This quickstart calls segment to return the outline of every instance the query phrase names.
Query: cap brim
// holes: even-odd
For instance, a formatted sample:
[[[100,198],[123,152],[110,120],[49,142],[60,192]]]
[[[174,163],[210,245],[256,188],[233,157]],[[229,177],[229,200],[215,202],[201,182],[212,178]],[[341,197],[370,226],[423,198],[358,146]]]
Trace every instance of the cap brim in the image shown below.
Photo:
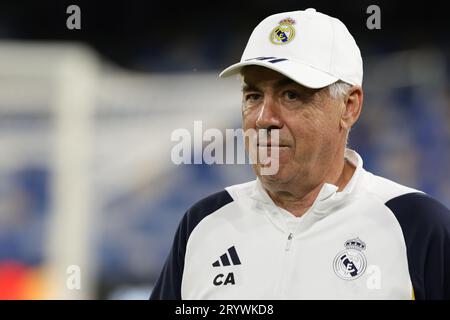
[[[339,79],[327,73],[304,64],[287,60],[274,63],[266,60],[250,60],[237,63],[230,66],[222,71],[219,76],[223,78],[239,73],[244,66],[255,65],[265,67],[278,72],[306,87],[316,89],[325,87],[339,80]]]

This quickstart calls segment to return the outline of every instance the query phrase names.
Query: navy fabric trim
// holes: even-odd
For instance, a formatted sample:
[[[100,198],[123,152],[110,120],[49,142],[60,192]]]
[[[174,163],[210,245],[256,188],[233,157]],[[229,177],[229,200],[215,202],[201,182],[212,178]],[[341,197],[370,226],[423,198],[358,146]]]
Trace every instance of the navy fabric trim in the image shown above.
[[[450,299],[450,213],[449,209],[428,195],[420,193],[410,193],[389,200],[385,205],[392,211],[399,222],[402,229],[407,249],[409,271],[414,290],[415,298],[419,300],[426,299]]]
[[[191,233],[198,224],[207,216],[233,201],[233,200],[227,191],[223,191],[213,194],[201,200],[195,204],[186,212],[177,229],[171,250],[160,275],[150,297],[151,300],[181,300],[181,284],[184,267],[184,260],[187,242]]]

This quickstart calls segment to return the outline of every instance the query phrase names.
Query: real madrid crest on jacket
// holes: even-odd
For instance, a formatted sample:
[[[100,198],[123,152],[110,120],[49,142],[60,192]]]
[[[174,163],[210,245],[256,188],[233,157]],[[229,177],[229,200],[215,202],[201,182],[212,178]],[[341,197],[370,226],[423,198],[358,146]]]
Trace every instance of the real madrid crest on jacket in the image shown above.
[[[367,262],[365,257],[362,251],[365,250],[365,244],[359,239],[353,239],[345,242],[346,249],[337,254],[334,260],[334,269],[337,275],[341,278],[347,280],[352,280],[357,278],[361,276],[364,272],[366,268]]]
[[[347,149],[346,156],[357,168],[351,180],[342,192],[337,192],[337,186],[325,184],[313,205],[300,219],[276,206],[264,190],[258,180],[229,187],[198,202],[186,213],[177,230],[172,249],[152,294],[151,299],[414,299],[450,299],[450,212],[440,203],[423,193],[374,175],[364,170],[360,156],[354,151]]]

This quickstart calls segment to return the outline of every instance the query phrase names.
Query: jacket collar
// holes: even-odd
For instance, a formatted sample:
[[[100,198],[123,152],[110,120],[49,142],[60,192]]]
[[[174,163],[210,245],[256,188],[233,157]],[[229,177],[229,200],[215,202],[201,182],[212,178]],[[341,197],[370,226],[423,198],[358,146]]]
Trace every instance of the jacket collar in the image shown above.
[[[357,189],[356,186],[360,177],[364,171],[363,166],[363,161],[359,154],[353,150],[346,148],[344,156],[351,163],[355,166],[355,170],[350,180],[342,191],[338,192],[338,188],[335,184],[324,183],[318,195],[313,204],[303,216],[299,218],[297,218],[284,209],[279,207],[274,203],[258,178],[250,195],[250,198],[270,209],[269,211],[274,214],[279,213],[284,216],[289,220],[294,219],[299,220],[305,218],[307,215],[311,217],[305,220],[310,220],[313,216],[317,216],[315,220],[320,219],[333,212],[332,208],[340,205],[347,199],[355,194]]]

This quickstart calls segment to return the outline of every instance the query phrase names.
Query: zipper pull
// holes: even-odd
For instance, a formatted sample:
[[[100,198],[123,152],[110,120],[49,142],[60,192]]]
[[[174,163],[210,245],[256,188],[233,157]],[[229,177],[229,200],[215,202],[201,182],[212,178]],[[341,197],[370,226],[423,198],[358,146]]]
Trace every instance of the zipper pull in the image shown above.
[[[287,242],[286,246],[285,251],[289,251],[289,250],[291,246],[293,235],[293,233],[290,233],[288,236]]]

